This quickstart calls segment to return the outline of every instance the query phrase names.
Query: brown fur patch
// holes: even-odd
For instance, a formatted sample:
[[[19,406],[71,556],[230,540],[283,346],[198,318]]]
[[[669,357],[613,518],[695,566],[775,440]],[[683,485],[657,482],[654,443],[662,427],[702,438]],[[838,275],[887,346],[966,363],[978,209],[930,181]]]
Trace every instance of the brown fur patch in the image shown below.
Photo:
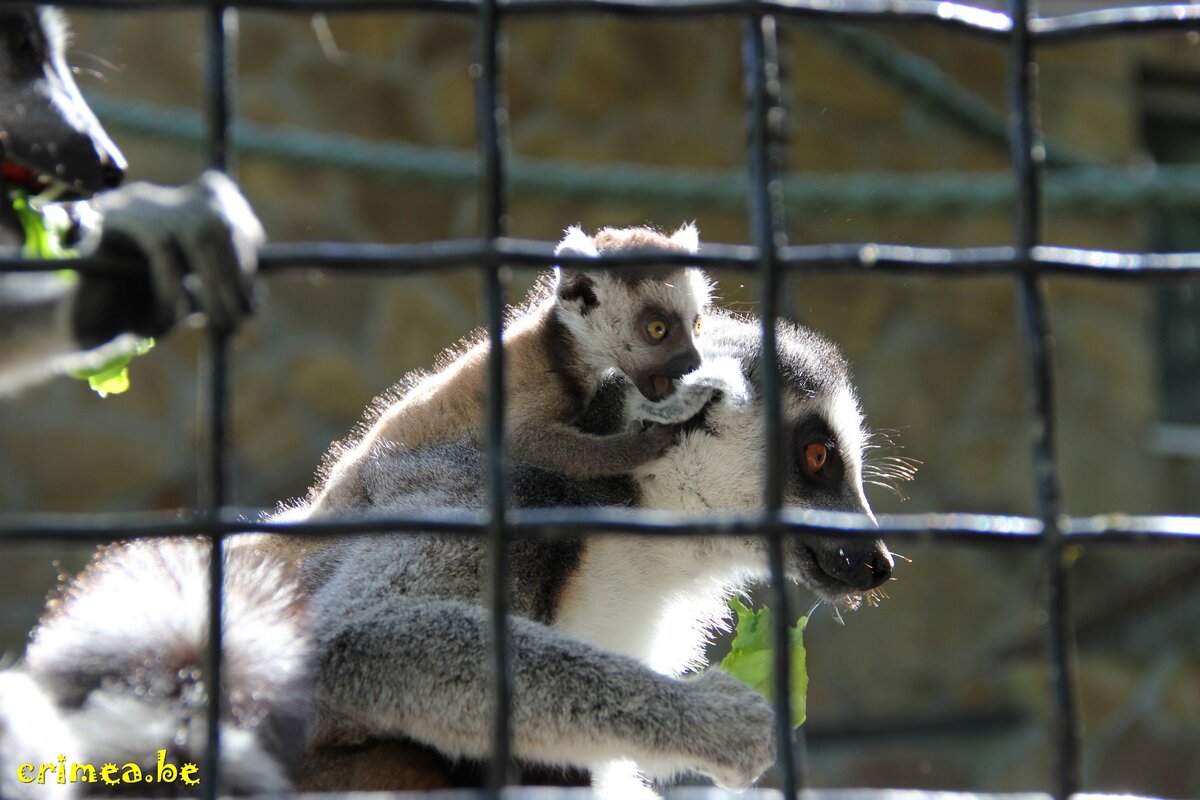
[[[687,254],[691,252],[688,248],[674,241],[667,236],[649,227],[633,227],[624,229],[605,228],[599,231],[593,238],[597,250],[601,255],[613,253],[655,250]]]
[[[446,759],[435,751],[409,742],[398,741],[373,743],[359,746],[321,748],[307,754],[298,767],[294,778],[295,790],[302,792],[352,791],[424,791],[453,788],[460,785]]]

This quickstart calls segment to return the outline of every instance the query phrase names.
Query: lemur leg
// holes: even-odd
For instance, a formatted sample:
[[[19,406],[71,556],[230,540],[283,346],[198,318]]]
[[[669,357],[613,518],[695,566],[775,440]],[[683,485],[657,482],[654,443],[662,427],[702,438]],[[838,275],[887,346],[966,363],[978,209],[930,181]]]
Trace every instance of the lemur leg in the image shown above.
[[[683,771],[697,771],[730,788],[746,788],[774,761],[772,709],[761,696],[718,670],[689,681],[670,678],[654,672],[634,660],[599,649],[522,618],[511,619],[513,749],[515,757],[545,764],[593,767],[618,759],[630,759],[651,776],[667,777]],[[484,758],[489,754],[492,698],[488,615],[483,609],[460,602],[391,598],[384,604],[337,609],[318,624],[318,695],[320,707],[315,746],[356,743],[370,737],[406,736],[455,757]]]

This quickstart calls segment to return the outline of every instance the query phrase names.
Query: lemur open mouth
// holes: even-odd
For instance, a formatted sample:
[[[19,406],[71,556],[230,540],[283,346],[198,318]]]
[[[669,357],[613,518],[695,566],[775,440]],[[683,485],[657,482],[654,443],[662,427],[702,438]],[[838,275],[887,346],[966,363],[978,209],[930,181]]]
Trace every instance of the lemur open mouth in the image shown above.
[[[634,382],[639,391],[648,401],[657,402],[673,394],[675,390],[674,378],[664,375],[641,375]]]
[[[6,159],[2,161],[2,174],[5,184],[15,185],[28,190],[32,195],[47,195],[47,200],[75,199],[82,196],[68,184],[10,160]]]

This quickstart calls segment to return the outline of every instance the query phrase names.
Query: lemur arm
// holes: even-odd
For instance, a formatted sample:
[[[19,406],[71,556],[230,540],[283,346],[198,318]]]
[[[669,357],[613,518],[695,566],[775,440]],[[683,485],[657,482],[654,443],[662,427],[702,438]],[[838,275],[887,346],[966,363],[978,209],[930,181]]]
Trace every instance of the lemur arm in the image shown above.
[[[516,461],[553,470],[569,477],[583,479],[627,474],[638,467],[661,456],[675,440],[675,426],[692,418],[711,400],[715,389],[712,385],[684,384],[671,397],[655,402],[648,401],[630,387],[628,393],[636,396],[625,415],[634,422],[631,426],[617,432],[593,431],[590,418],[579,419],[570,424],[531,422],[513,430],[510,439],[510,449]],[[584,411],[587,417],[595,416],[594,412]]]
[[[130,257],[131,263],[145,265],[131,272],[91,273],[72,279],[55,274],[16,274],[0,277],[0,394],[9,393],[67,368],[105,361],[112,352],[89,353],[108,344],[118,352],[134,340],[113,341],[122,335],[159,336],[192,312],[205,313],[211,324],[228,327],[250,310],[251,278],[256,266],[256,253],[265,238],[261,225],[231,180],[212,171],[191,184],[172,188],[136,183],[108,192],[87,204],[98,224],[80,240],[79,252]],[[90,211],[82,203],[76,211]]]
[[[701,772],[727,788],[745,788],[774,761],[773,712],[763,697],[720,671],[711,671],[696,679],[680,680],[657,674],[633,659],[606,652],[523,618],[511,618],[512,721],[513,751],[516,758],[549,765],[595,767],[615,759],[632,759],[649,776],[668,777],[683,771]],[[408,737],[454,757],[486,758],[489,753],[492,698],[488,612],[459,602],[391,597],[384,602],[367,602],[352,610],[343,607],[318,623],[318,717],[314,745],[354,744],[370,738]]]
[[[70,282],[55,274],[12,274],[0,276],[0,394],[8,393],[53,373],[56,358],[77,349],[70,319],[70,302],[75,289]]]
[[[584,479],[626,474],[638,467],[661,456],[674,441],[675,432],[672,427],[656,424],[604,436],[586,433],[565,423],[549,422],[512,430],[509,447],[513,459],[519,462],[552,470],[571,478]]]

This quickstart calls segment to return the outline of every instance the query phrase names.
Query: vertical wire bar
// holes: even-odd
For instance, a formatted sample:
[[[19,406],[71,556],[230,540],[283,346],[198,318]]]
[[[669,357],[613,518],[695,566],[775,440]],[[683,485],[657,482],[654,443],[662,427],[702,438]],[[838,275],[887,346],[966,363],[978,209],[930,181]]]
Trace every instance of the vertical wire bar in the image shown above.
[[[504,427],[505,404],[504,355],[502,337],[504,294],[503,265],[493,260],[487,267],[483,291],[489,346],[485,419],[485,476],[489,513],[488,541],[489,545],[488,593],[491,617],[494,693],[492,757],[488,773],[488,790],[497,799],[511,778],[511,692],[507,611],[508,561],[506,527],[507,511]],[[482,168],[481,211],[483,233],[492,243],[506,231],[503,159],[506,113],[499,84],[500,27],[496,0],[479,0],[477,119]]]
[[[209,632],[206,656],[205,681],[208,690],[206,716],[206,765],[203,795],[207,800],[216,800],[219,791],[220,735],[220,713],[222,702],[223,543],[220,528],[215,524],[227,500],[226,493],[228,471],[228,331],[210,324],[202,357],[200,385],[202,416],[207,434],[201,453],[199,502],[214,524],[210,531],[209,606]],[[211,168],[227,172],[230,166],[229,133],[232,100],[230,82],[233,69],[233,38],[236,34],[236,10],[216,5],[208,11],[206,19],[206,81],[208,162]]]
[[[1067,568],[1064,558],[1065,538],[1061,523],[1062,497],[1055,445],[1055,409],[1052,367],[1054,344],[1049,325],[1044,280],[1031,272],[1021,276],[1018,289],[1029,375],[1034,475],[1039,515],[1044,523],[1043,545],[1047,599],[1046,654],[1052,705],[1051,732],[1054,761],[1054,795],[1064,800],[1080,788],[1080,765],[1077,709],[1075,703],[1074,671]],[[1036,91],[1037,70],[1029,28],[1029,0],[1010,0],[1010,12],[1013,23],[1008,68],[1013,168],[1017,182],[1015,230],[1016,247],[1027,255],[1041,240],[1042,198],[1041,169],[1045,154],[1038,129]]]
[[[762,391],[764,403],[764,506],[768,524],[767,539],[770,576],[768,603],[773,615],[773,660],[778,764],[782,773],[781,784],[785,798],[794,798],[801,784],[791,722],[789,623],[791,618],[786,590],[783,533],[778,525],[782,503],[781,405],[776,323],[779,316],[780,267],[777,248],[786,243],[782,198],[782,185],[774,169],[773,145],[782,126],[776,22],[773,16],[751,11],[743,22],[743,55],[748,106],[750,197],[749,209],[752,238],[759,249],[758,296],[762,319]]]

